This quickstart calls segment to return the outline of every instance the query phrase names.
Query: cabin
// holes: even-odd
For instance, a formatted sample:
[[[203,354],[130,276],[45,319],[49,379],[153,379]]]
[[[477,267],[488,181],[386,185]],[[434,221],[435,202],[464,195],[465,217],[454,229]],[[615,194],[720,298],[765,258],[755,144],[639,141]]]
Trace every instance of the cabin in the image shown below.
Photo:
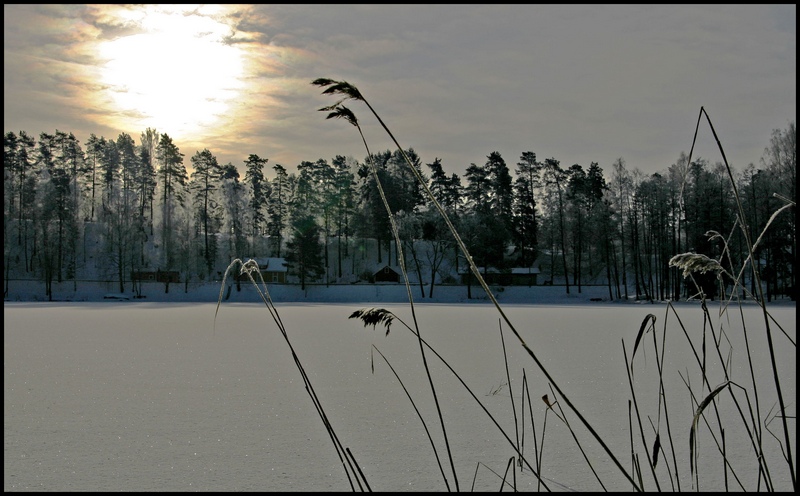
[[[178,271],[167,271],[158,270],[154,271],[132,271],[131,276],[131,280],[134,282],[151,282],[172,283],[176,283],[180,282],[180,275]]]
[[[516,267],[511,269],[511,273],[512,279],[511,284],[517,286],[532,286],[537,285],[538,274],[540,273],[540,269],[537,267]]]
[[[287,282],[288,269],[284,258],[274,257],[258,258],[252,259],[258,264],[261,275],[265,283],[275,283],[282,284]],[[250,281],[247,274],[236,274],[237,280],[242,281]],[[254,278],[257,283],[261,281],[254,274]]]
[[[395,268],[389,265],[385,265],[374,271],[373,276],[374,282],[399,282],[401,272],[399,268]]]

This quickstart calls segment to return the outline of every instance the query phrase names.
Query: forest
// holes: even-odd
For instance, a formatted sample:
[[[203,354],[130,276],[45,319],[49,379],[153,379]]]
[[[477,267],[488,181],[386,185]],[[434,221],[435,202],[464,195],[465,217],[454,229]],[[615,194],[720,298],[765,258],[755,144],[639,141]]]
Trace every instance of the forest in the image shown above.
[[[23,131],[4,133],[4,295],[8,295],[9,280],[41,280],[50,296],[53,282],[114,281],[122,292],[136,289],[132,275],[143,270],[178,272],[180,283],[219,281],[232,260],[271,257],[285,258],[292,284],[338,284],[370,281],[371,268],[398,264],[400,249],[409,275],[432,295],[435,285],[458,283],[467,266],[440,214],[427,203],[421,186],[398,150],[373,153],[361,160],[340,155],[296,164],[296,173],[251,153],[240,166],[220,163],[209,149],[198,151],[187,160],[170,135],[147,128],[137,142],[126,132],[111,140],[91,134],[83,147],[71,132],[41,133],[37,138]],[[471,163],[462,176],[447,172],[439,157],[425,163],[411,147],[405,152],[457,229],[476,265],[486,272],[508,272],[513,268],[538,268],[540,284],[563,285],[565,292],[580,292],[583,285],[606,285],[610,299],[678,300],[703,296],[714,299],[734,289],[723,273],[699,273],[688,279],[668,263],[675,254],[693,252],[716,259],[735,276],[747,262],[758,264],[767,300],[795,297],[796,127],[792,121],[786,129],[774,129],[758,166],[752,163],[732,174],[724,164],[680,152],[675,163],[649,176],[618,158],[605,172],[598,163],[564,166],[555,158],[541,158],[533,151],[523,151],[511,165],[495,150],[481,164]],[[750,238],[758,241],[752,262],[739,223],[737,196],[742,205]],[[379,193],[378,180],[394,215],[402,242],[398,248],[392,234],[389,217]],[[754,280],[743,270],[745,287]],[[788,202],[792,208],[775,215]]]

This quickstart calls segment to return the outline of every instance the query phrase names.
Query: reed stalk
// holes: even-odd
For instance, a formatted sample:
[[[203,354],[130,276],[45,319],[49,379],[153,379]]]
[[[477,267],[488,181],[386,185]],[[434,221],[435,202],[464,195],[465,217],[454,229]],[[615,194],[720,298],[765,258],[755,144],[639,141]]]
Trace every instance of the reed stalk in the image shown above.
[[[631,369],[631,367],[626,367],[631,395],[632,400],[635,413],[635,417],[638,423],[639,432],[642,442],[646,444],[646,440],[641,420],[641,416],[633,385],[633,379]],[[648,458],[648,464],[651,470],[657,488],[660,492],[660,486],[654,470],[652,460],[648,451],[645,452]],[[625,344],[623,339],[622,343],[623,353],[626,364],[629,363]],[[644,490],[643,485],[641,490]]]
[[[752,272],[758,296],[757,301],[761,307],[764,320],[764,329],[769,351],[770,364],[777,393],[780,411],[786,413],[786,407],[775,355],[774,344],[768,315],[764,301],[763,290],[758,269],[751,263]],[[741,229],[744,238],[748,249],[749,259],[754,261],[754,246],[750,238],[749,232],[746,228],[746,218],[734,176],[712,122],[705,108],[701,107],[695,132],[695,141],[701,118],[705,116],[721,154],[728,174],[736,202]],[[794,464],[789,430],[786,419],[786,415],[782,415],[782,423],[784,438],[786,445],[786,459],[791,477],[793,490],[796,490],[796,469]],[[756,408],[758,413],[757,418],[761,418],[758,399],[756,396]],[[689,156],[689,163],[691,163],[691,156],[694,146],[694,140]]]
[[[562,390],[507,316],[484,279],[448,215],[381,117],[356,87],[344,81],[320,78],[311,83],[325,89],[322,94],[343,96],[336,104],[318,110],[328,112],[327,119],[343,118],[356,127],[367,152],[367,162],[389,219],[405,284],[413,322],[411,326],[386,309],[364,309],[354,312],[349,318],[360,318],[365,326],[383,324],[388,336],[390,324],[396,319],[416,337],[440,423],[456,491],[460,490],[443,414],[426,355],[426,350],[434,354],[450,371],[489,417],[517,454],[509,459],[503,476],[489,469],[501,479],[501,491],[507,486],[516,491],[516,472],[513,465],[527,466],[537,478],[537,489],[550,490],[541,474],[548,411],[565,424],[602,489],[606,489],[568,420],[561,401],[572,411],[636,491],[644,491],[643,471],[634,440],[634,416],[656,490],[662,490],[656,468],[660,455],[667,456],[661,435],[663,417],[671,454],[672,468],[664,462],[672,489],[681,490],[679,469],[664,384],[667,322],[671,311],[676,318],[700,371],[702,399],[698,400],[687,377],[680,374],[695,407],[689,432],[689,459],[692,484],[699,491],[700,475],[697,467],[699,426],[703,420],[722,458],[725,491],[729,489],[729,477],[746,490],[728,457],[727,436],[730,431],[723,426],[719,402],[723,396],[730,396],[747,433],[758,468],[758,489],[773,490],[772,474],[764,453],[762,426],[779,444],[789,469],[793,490],[797,487],[792,444],[787,423],[786,405],[775,355],[772,325],[778,328],[794,347],[797,343],[775,320],[766,308],[759,272],[753,261],[756,248],[776,216],[796,205],[789,200],[771,216],[755,242],[751,241],[742,205],[731,169],[708,113],[701,106],[688,159],[690,164],[701,120],[705,117],[720,150],[732,187],[738,211],[734,225],[727,239],[713,230],[707,234],[723,243],[722,255],[716,260],[697,253],[679,253],[670,259],[668,266],[682,268],[684,277],[694,280],[693,273],[712,272],[718,277],[725,302],[719,316],[727,315],[729,305],[739,290],[758,304],[763,317],[772,375],[777,394],[777,410],[771,418],[772,409],[762,417],[754,364],[741,299],[737,297],[743,329],[753,400],[747,390],[731,379],[729,368],[733,345],[724,354],[723,345],[730,342],[723,326],[716,332],[701,287],[696,284],[703,314],[702,336],[699,351],[671,302],[667,302],[660,349],[655,329],[656,315],[648,314],[640,326],[629,361],[624,340],[622,346],[630,392],[628,411],[631,458],[630,472],[623,466],[598,433]],[[514,421],[515,441],[511,438],[455,370],[421,335],[397,223],[390,207],[364,133],[354,113],[342,104],[347,99],[363,102],[393,142],[430,202],[445,222],[471,271],[501,317],[499,327],[506,375]],[[247,276],[272,316],[290,350],[307,392],[335,448],[352,490],[371,490],[366,478],[349,448],[341,443],[306,373],[262,279],[263,292],[252,272],[261,276],[256,262],[234,259],[225,271],[215,314],[215,322],[223,296],[225,281],[237,264],[241,266],[239,274]],[[525,370],[522,377],[521,430],[513,393],[503,329],[504,321],[523,348],[545,376],[555,401],[551,402],[547,394],[541,397],[546,406],[541,433],[538,440]],[[653,332],[658,381],[656,423],[647,415],[655,438],[649,451],[634,383],[633,360],[646,332]],[[451,488],[431,432],[400,376],[385,356],[373,345],[373,349],[382,357],[400,384],[422,423],[431,445],[447,490]],[[748,253],[737,272],[731,259],[728,240],[737,228],[743,233]],[[524,456],[526,396],[533,436],[535,469]],[[723,382],[712,387],[710,366],[715,354],[724,375]],[[743,276],[749,263],[756,290],[754,295],[745,286]],[[783,431],[776,435],[768,425],[778,417]],[[723,277],[733,282],[730,297],[726,297]],[[710,426],[709,408],[716,418],[716,430]],[[723,267],[722,261],[726,256],[730,271]],[[480,463],[476,466],[472,489],[478,472]],[[510,469],[513,482],[508,480]]]
[[[729,240],[737,228],[742,232],[749,253],[737,272],[731,259],[727,239],[715,231],[708,232],[713,239],[720,239],[724,246],[719,261],[697,253],[676,254],[669,261],[669,266],[683,269],[683,276],[694,281],[693,273],[713,272],[720,281],[721,295],[725,295],[724,279],[730,279],[734,286],[718,316],[728,315],[728,307],[739,290],[759,305],[763,319],[772,375],[777,395],[777,412],[770,418],[773,408],[763,417],[748,333],[740,298],[738,303],[743,329],[753,400],[747,390],[732,380],[729,369],[733,345],[725,355],[723,345],[730,342],[723,326],[716,332],[701,288],[696,284],[703,314],[703,326],[699,351],[671,302],[667,303],[660,349],[655,330],[656,315],[648,314],[639,328],[629,361],[624,340],[622,346],[629,386],[628,417],[631,457],[630,472],[623,466],[598,433],[558,385],[531,347],[527,344],[503,310],[481,274],[453,223],[384,121],[356,87],[344,81],[320,78],[311,83],[324,88],[323,94],[343,96],[336,104],[318,110],[329,112],[327,118],[343,118],[356,127],[367,152],[367,162],[390,222],[411,311],[413,327],[386,309],[364,309],[354,312],[349,318],[360,318],[365,326],[383,324],[388,336],[390,324],[396,319],[416,337],[440,423],[456,491],[460,489],[440,402],[427,359],[426,350],[434,354],[450,371],[489,417],[517,454],[509,459],[502,476],[488,467],[490,471],[501,479],[500,491],[507,487],[517,490],[515,465],[527,466],[537,478],[537,489],[550,490],[541,474],[548,415],[550,411],[565,424],[602,489],[607,490],[568,420],[561,401],[572,411],[636,491],[645,490],[641,462],[634,440],[634,416],[656,490],[662,490],[656,468],[660,454],[667,458],[661,438],[662,414],[672,457],[672,468],[664,461],[672,489],[681,490],[679,469],[664,384],[667,320],[672,311],[690,347],[702,379],[700,390],[707,391],[701,401],[696,397],[688,378],[680,374],[695,407],[689,432],[688,450],[692,485],[699,490],[700,476],[697,466],[699,426],[702,419],[722,458],[725,490],[729,490],[729,476],[745,491],[744,485],[728,457],[727,437],[730,431],[723,426],[719,402],[724,397],[730,396],[746,431],[758,469],[758,489],[773,490],[772,474],[764,454],[762,426],[778,442],[788,467],[794,490],[796,485],[792,440],[788,430],[786,407],[775,352],[772,325],[778,328],[792,345],[797,344],[767,311],[758,267],[753,263],[756,249],[776,217],[796,204],[789,200],[771,216],[756,241],[752,242],[732,171],[708,113],[701,106],[688,159],[690,164],[701,120],[705,117],[720,150],[734,194],[738,212]],[[396,146],[409,169],[447,226],[471,271],[501,317],[499,326],[506,376],[514,419],[515,441],[511,438],[455,370],[422,336],[418,322],[398,228],[361,126],[353,112],[341,103],[349,99],[364,103]],[[329,419],[294,348],[263,280],[255,282],[253,271],[261,278],[257,263],[251,260],[244,262],[237,258],[225,270],[214,319],[218,314],[226,278],[240,264],[239,275],[246,275],[257,291],[288,346],[308,394],[335,448],[352,490],[371,490],[370,485],[349,448],[342,444]],[[522,377],[521,430],[513,392],[503,329],[504,321],[547,379],[554,402],[545,394],[542,399],[546,406],[541,433],[538,440],[525,370]],[[649,451],[634,383],[633,361],[646,333],[652,331],[658,377],[656,423],[647,415],[655,438]],[[425,429],[447,490],[452,490],[432,434],[409,391],[388,359],[373,345],[399,382]],[[524,456],[526,396],[533,436],[535,469]],[[724,382],[712,387],[709,365],[714,356],[720,361]],[[743,276],[749,263],[755,283],[755,295],[745,287]],[[776,434],[768,426],[774,420],[779,420],[783,431]],[[709,408],[716,418],[716,430],[709,422]],[[722,261],[726,256],[730,271],[723,267]],[[475,470],[472,489],[478,474],[479,463]],[[513,480],[509,482],[509,469]]]
[[[591,461],[587,455],[576,434],[569,422],[559,402],[556,399],[550,407],[551,409],[553,404],[559,408],[559,412],[553,411],[557,418],[564,423],[572,436],[581,453],[590,469],[603,490],[608,491],[600,478]],[[551,386],[551,391],[555,397],[556,395]]]
[[[522,452],[520,445],[520,438],[518,424],[517,412],[514,399],[513,390],[511,387],[511,381],[508,363],[508,357],[502,330],[502,320],[499,323],[499,328],[503,353],[507,382],[509,386],[509,395],[514,419],[514,423],[516,439],[516,448],[518,452]]]
[[[400,384],[413,407],[417,415],[421,422],[432,447],[440,471],[445,482],[447,481],[447,478],[439,456],[437,448],[429,429],[422,415],[408,390],[396,370],[382,352],[374,345],[372,347],[384,360]],[[450,486],[446,484],[448,491]]]
[[[318,110],[329,112],[326,118],[344,119],[358,129],[367,153],[370,170],[376,183],[377,188],[390,222],[392,232],[396,245],[400,267],[404,280],[413,321],[419,341],[420,352],[435,404],[440,423],[453,476],[456,491],[459,491],[459,484],[453,460],[446,428],[438,396],[427,361],[417,320],[410,283],[405,265],[404,255],[397,225],[394,214],[391,209],[384,191],[367,142],[357,118],[354,113],[342,105],[341,101],[331,106],[322,108]],[[449,483],[445,477],[445,483],[449,491]]]
[[[239,275],[246,275],[258,293],[280,331],[291,353],[294,363],[301,375],[307,392],[330,437],[352,489],[355,491],[354,478],[360,489],[366,486],[369,490],[369,485],[360,468],[354,469],[353,464],[358,468],[358,464],[350,451],[343,446],[320,402],[316,392],[289,338],[287,331],[271,298],[256,261],[250,260],[245,262],[237,258],[232,261],[226,269],[222,281],[214,318],[215,324],[223,296],[223,292],[228,275],[236,266],[240,266]],[[264,291],[258,285],[253,276],[254,271],[258,276]]]
[[[520,343],[561,397],[601,446],[618,469],[636,486],[636,483],[598,433],[559,386],[536,354],[527,344],[503,310],[485,281],[467,248],[446,212],[431,191],[425,180],[413,165],[411,161],[393,134],[373,107],[355,86],[345,81],[338,81],[328,78],[318,78],[310,84],[327,88],[321,93],[329,95],[339,95],[344,98],[332,106],[319,110],[334,110],[342,107],[341,103],[345,100],[350,99],[363,102],[368,108],[392,140],[408,165],[409,169],[423,189],[431,202],[444,220],[477,280],[494,306]]]
[[[539,470],[532,467],[522,452],[519,450],[517,445],[504,430],[497,420],[473,391],[445,358],[425,340],[417,335],[418,339],[437,357],[461,384],[470,395],[487,415],[511,446],[517,453],[518,457],[522,460],[545,487],[548,491],[546,484],[541,480],[541,476]],[[371,325],[375,328],[377,324],[383,324],[387,329],[387,336],[389,327],[395,319],[402,324],[408,331],[416,335],[416,331],[400,318],[388,310],[374,308],[368,309],[364,308],[356,311],[351,314],[349,318],[356,318],[361,319],[365,327]]]

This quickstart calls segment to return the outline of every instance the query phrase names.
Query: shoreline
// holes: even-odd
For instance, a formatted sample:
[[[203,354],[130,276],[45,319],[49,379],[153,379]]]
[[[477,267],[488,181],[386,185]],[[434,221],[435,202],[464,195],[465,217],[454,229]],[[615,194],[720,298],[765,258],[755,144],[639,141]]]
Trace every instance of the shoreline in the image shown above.
[[[218,302],[222,290],[222,303],[263,303],[261,297],[251,283],[242,283],[239,291],[231,281],[223,287],[220,282],[190,283],[187,288],[183,283],[171,284],[167,293],[163,283],[142,283],[141,299],[132,291],[119,292],[118,284],[107,282],[80,282],[76,290],[72,281],[53,284],[53,299],[45,297],[44,283],[37,281],[15,281],[9,285],[9,294],[4,298],[4,302],[91,302],[114,301],[163,302]],[[408,292],[404,283],[365,283],[361,284],[320,284],[306,285],[305,291],[297,284],[267,284],[266,288],[273,302],[356,303],[408,303]],[[607,286],[582,286],[580,293],[576,286],[570,286],[570,294],[566,293],[565,286],[501,286],[491,285],[493,293],[499,304],[665,304],[667,300],[622,299],[610,298]],[[415,304],[430,303],[455,303],[478,304],[492,302],[479,285],[472,286],[469,299],[467,285],[436,285],[433,289],[433,297],[428,297],[430,286],[411,284],[411,295]],[[767,304],[797,304],[788,299],[777,299]],[[680,303],[692,303],[700,300],[680,300]],[[752,303],[751,299],[742,303]]]

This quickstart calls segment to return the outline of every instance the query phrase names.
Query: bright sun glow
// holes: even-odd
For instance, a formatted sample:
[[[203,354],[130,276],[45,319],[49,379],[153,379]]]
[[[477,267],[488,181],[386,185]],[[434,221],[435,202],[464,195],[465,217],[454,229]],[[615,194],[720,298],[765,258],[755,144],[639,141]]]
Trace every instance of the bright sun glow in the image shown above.
[[[140,122],[142,131],[148,127],[175,137],[183,137],[197,134],[199,130],[216,122],[226,114],[230,100],[236,96],[242,85],[244,58],[239,48],[224,43],[225,37],[230,35],[230,27],[206,15],[209,11],[198,12],[196,6],[170,6],[148,5],[135,12],[128,11],[128,17],[139,22],[142,32],[102,43],[100,47],[101,57],[107,60],[102,70],[102,78],[120,112]]]

